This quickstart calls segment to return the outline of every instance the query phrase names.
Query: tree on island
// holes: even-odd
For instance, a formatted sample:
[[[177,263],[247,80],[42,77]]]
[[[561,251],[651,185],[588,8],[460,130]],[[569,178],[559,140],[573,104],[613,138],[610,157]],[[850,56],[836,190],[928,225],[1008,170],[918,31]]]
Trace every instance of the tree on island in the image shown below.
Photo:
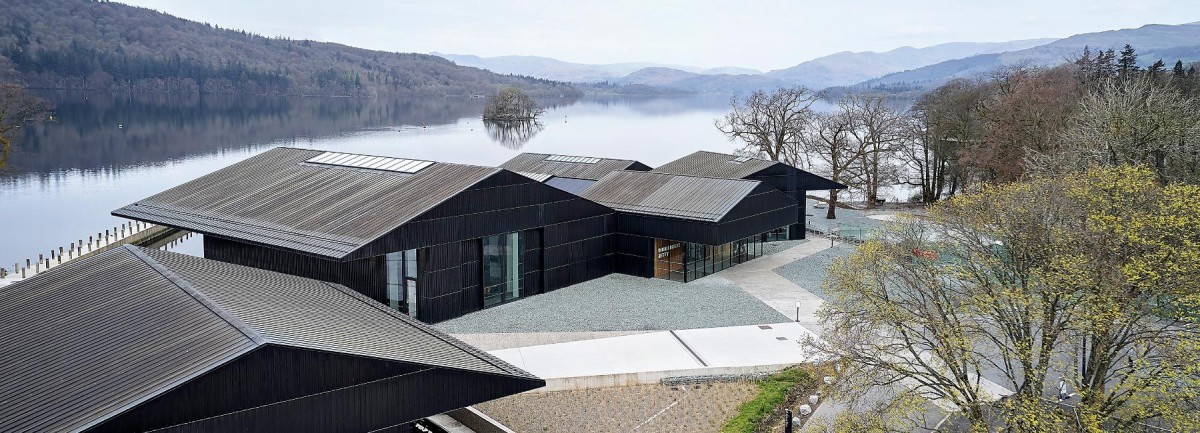
[[[488,98],[483,113],[483,121],[533,121],[540,115],[544,113],[545,109],[537,104],[517,87],[502,87],[493,95]]]
[[[6,165],[15,135],[20,127],[28,123],[43,120],[48,116],[51,106],[49,102],[27,92],[25,88],[16,84],[0,84],[0,170]]]

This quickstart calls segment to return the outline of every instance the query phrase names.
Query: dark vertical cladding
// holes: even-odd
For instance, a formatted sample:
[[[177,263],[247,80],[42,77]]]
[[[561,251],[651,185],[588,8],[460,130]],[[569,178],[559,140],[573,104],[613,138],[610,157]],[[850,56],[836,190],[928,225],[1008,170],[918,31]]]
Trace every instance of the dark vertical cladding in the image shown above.
[[[267,346],[251,352],[200,377],[139,405],[88,430],[89,433],[111,433],[154,430],[279,402],[418,371],[421,366],[357,357],[349,357],[325,352],[273,346]]]
[[[165,433],[203,433],[221,431],[314,433],[368,432],[408,423],[433,414],[442,413],[476,403],[529,390],[528,384],[516,379],[435,368],[431,368],[301,398],[285,401],[159,430]]]
[[[806,234],[806,191],[803,187],[804,180],[800,177],[805,173],[787,166],[778,164],[747,177],[745,179],[757,180],[784,193],[793,199],[799,204],[793,224],[789,225],[788,237],[792,240],[804,239]]]
[[[204,237],[204,257],[213,260],[242,265],[330,282],[344,285],[366,295],[379,302],[387,303],[386,284],[386,259],[382,256],[372,257],[344,262],[316,257],[288,251],[248,244],[209,235]]]
[[[653,277],[653,263],[655,255],[654,246],[654,238],[620,233],[617,237],[615,272],[648,278]]]
[[[514,173],[505,171],[492,176],[450,199],[368,247],[380,251],[418,247],[425,262],[418,280],[418,318],[431,324],[457,317],[483,308],[481,238],[505,233],[522,232],[524,241],[521,248],[523,273],[522,294],[532,295],[549,291],[612,273],[615,216],[610,209]]]

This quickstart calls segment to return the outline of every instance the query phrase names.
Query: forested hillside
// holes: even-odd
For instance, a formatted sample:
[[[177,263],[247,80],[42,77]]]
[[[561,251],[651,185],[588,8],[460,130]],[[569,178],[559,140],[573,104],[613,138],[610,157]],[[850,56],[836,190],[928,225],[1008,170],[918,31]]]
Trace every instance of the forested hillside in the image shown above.
[[[77,0],[0,0],[0,82],[13,81],[39,88],[235,94],[259,94],[357,96],[418,94],[439,95],[473,95],[493,93],[499,85],[517,86],[536,96],[578,95],[579,91],[568,84],[528,77],[510,76],[458,65],[442,58],[423,54],[374,51],[329,43],[266,37],[182,19],[151,10],[105,1]]]

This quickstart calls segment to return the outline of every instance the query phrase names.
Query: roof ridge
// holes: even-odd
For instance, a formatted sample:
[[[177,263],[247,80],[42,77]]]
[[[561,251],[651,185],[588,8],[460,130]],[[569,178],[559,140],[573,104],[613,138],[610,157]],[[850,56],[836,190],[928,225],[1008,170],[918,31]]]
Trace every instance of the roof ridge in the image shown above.
[[[671,176],[687,177],[705,179],[710,179],[724,181],[744,182],[755,183],[761,183],[761,181],[750,179],[739,179],[707,176],[703,176],[690,174],[682,174],[665,172],[653,171],[626,170],[614,170],[609,174],[626,172],[633,173],[638,173],[658,175]]]
[[[438,331],[431,326],[421,324],[425,326],[412,326],[416,329],[466,352],[495,367],[500,370],[516,376],[529,376],[536,377],[481,350],[443,333]],[[341,285],[322,281],[326,285],[346,294],[362,303],[391,316],[406,322],[417,320],[373,300],[365,299],[365,295],[349,289]]]
[[[226,310],[221,307],[198,290],[187,281],[148,255],[138,247],[127,244],[122,247],[157,272],[169,281],[243,334],[257,345],[267,344],[267,340],[259,332]]]

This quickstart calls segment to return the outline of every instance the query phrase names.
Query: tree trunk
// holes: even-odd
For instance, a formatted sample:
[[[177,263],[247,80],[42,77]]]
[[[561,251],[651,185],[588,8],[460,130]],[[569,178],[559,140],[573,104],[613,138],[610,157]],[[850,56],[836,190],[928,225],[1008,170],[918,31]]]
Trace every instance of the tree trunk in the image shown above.
[[[827,205],[827,210],[826,219],[836,219],[835,211],[838,203],[837,198],[838,190],[830,190],[829,195],[829,199]]]

